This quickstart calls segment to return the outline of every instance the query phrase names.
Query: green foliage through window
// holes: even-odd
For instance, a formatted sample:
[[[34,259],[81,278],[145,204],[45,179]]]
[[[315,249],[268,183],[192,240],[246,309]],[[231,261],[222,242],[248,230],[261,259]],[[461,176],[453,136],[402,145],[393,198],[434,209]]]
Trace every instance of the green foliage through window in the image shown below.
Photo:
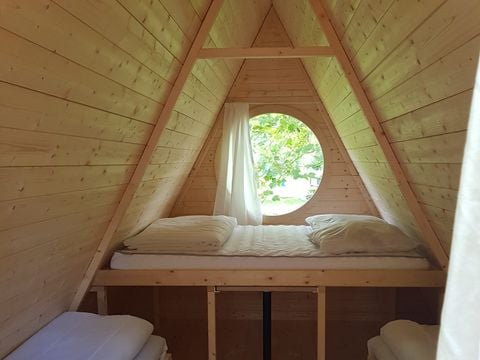
[[[263,213],[274,215],[291,211],[305,203],[315,192],[320,182],[323,171],[324,161],[323,154],[318,140],[311,130],[303,123],[295,118],[285,114],[267,113],[255,117],[250,120],[250,132],[254,156],[258,193],[263,206],[269,209]]]

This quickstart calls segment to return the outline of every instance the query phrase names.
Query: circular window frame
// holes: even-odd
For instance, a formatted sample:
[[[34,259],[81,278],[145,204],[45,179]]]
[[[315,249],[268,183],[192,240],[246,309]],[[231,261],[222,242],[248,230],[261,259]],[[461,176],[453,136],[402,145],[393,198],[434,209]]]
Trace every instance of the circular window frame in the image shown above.
[[[249,119],[261,115],[271,113],[278,113],[290,116],[305,124],[313,133],[316,137],[321,147],[324,159],[324,167],[321,181],[312,197],[296,209],[286,213],[277,215],[263,215],[263,223],[267,224],[272,223],[279,223],[300,213],[318,197],[325,184],[324,180],[326,176],[328,166],[327,165],[330,161],[330,152],[326,151],[328,142],[327,136],[325,134],[319,127],[319,123],[303,111],[287,105],[269,104],[263,104],[261,105],[254,105],[250,107],[249,115]]]

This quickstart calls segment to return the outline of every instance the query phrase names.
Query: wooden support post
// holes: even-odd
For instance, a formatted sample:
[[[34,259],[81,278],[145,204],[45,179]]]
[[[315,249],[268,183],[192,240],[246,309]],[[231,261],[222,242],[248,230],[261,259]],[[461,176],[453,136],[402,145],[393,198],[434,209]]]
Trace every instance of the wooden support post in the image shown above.
[[[356,97],[360,106],[366,117],[378,143],[384,154],[389,164],[397,182],[400,190],[404,197],[423,237],[442,269],[446,271],[448,264],[448,256],[432,227],[407,179],[403,170],[384,131],[375,111],[369,100],[340,40],[325,10],[321,0],[309,0],[312,8],[330,45],[333,50]]]
[[[159,287],[153,287],[153,294],[152,299],[153,303],[152,304],[153,320],[154,330],[158,331],[161,322],[160,319],[160,292]]]
[[[102,286],[95,286],[97,287],[92,287],[91,291],[96,293],[97,303],[97,313],[100,315],[108,315],[108,300],[106,287]]]
[[[208,333],[208,360],[216,360],[216,297],[216,290],[214,286],[208,286],[207,289],[207,303]]]
[[[93,279],[97,270],[102,264],[105,256],[110,246],[113,237],[126,211],[134,196],[137,189],[140,184],[154,152],[156,148],[161,135],[171,115],[173,109],[187,79],[190,74],[198,55],[199,50],[202,48],[205,41],[223,3],[223,0],[213,0],[203,21],[195,38],[179,73],[165,103],[158,119],[132,176],[96,251],[86,271],[69,309],[76,312]]]
[[[317,290],[317,360],[325,360],[325,344],[326,346],[325,338],[326,330],[325,332],[326,320],[326,287],[318,287]]]

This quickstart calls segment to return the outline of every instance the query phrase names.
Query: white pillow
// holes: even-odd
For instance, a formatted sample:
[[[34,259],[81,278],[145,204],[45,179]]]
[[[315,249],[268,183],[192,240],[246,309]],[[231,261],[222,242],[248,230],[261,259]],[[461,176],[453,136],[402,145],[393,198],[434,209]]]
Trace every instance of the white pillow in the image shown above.
[[[327,223],[317,223],[309,235],[310,241],[319,246],[321,251],[328,254],[363,253],[378,253],[401,252],[409,251],[415,249],[418,244],[404,234],[396,227],[387,223],[381,219],[373,217],[362,217],[364,219],[354,220],[350,217],[346,218],[340,217],[335,219],[331,218]]]
[[[305,220],[311,227],[316,229],[319,228],[323,228],[331,225],[336,223],[340,221],[361,221],[365,220],[372,221],[376,221],[385,223],[385,221],[378,217],[367,215],[345,214],[323,214],[319,215],[314,215],[306,218]]]
[[[409,320],[395,320],[384,325],[380,331],[380,336],[398,360],[436,360],[437,336],[433,336],[428,332],[424,326]]]
[[[184,250],[206,251],[219,248],[229,238],[237,224],[236,218],[222,215],[214,216],[198,215],[196,216],[186,216],[171,218],[165,218],[159,219],[154,222],[141,233],[124,241],[124,245],[131,250],[136,250],[157,252],[186,251]]]

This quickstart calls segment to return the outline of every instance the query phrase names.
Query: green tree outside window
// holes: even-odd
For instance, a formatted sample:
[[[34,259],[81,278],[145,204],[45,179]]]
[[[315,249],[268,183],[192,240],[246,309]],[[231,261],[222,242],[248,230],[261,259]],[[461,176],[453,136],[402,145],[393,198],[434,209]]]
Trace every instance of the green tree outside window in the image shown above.
[[[318,187],[323,173],[324,161],[323,153],[317,138],[305,124],[297,119],[288,115],[275,113],[267,113],[255,117],[250,120],[250,133],[254,156],[258,192],[264,213],[268,215],[277,215],[289,212],[301,206],[312,197]]]

